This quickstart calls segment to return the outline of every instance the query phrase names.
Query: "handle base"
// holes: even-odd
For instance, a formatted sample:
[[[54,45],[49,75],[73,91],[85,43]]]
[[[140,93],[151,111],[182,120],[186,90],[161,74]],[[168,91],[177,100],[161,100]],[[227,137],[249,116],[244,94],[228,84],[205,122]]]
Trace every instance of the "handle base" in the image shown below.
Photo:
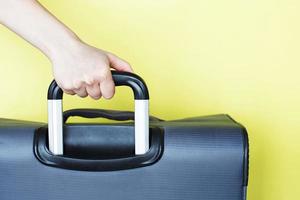
[[[65,155],[55,155],[50,152],[48,148],[47,141],[48,130],[47,127],[42,127],[35,132],[34,139],[34,150],[35,156],[41,163],[53,167],[81,171],[112,171],[132,169],[136,168],[145,167],[157,163],[163,155],[164,147],[164,134],[163,129],[156,127],[150,127],[150,133],[151,143],[150,148],[145,154],[141,155],[134,155],[134,154],[130,156],[117,158],[115,157],[111,159],[106,157],[105,159],[93,159],[91,158],[85,159],[81,157],[72,157]],[[101,135],[101,126],[99,126],[99,134]]]

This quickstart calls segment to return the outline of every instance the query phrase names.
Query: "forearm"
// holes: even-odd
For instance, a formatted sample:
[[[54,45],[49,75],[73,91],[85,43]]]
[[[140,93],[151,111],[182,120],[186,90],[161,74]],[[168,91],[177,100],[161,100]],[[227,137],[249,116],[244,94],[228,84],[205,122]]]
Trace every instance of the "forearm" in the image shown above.
[[[61,50],[65,48],[70,46],[75,45],[76,41],[79,40],[75,34],[52,15],[42,6],[35,0],[0,0],[0,23],[4,25],[35,46],[40,49],[43,53],[51,59],[53,57]]]

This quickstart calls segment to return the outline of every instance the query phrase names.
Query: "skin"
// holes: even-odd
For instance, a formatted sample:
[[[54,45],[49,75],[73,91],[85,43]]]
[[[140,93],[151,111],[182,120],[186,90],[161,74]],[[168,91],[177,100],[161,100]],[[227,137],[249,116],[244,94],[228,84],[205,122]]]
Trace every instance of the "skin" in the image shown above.
[[[111,53],[89,45],[80,40],[74,33],[41,5],[38,1],[32,0],[0,0],[0,23],[7,27],[43,52],[48,57],[52,64],[53,74],[55,79],[64,92],[72,95],[76,94],[81,97],[89,96],[97,100],[102,96],[107,99],[113,98],[115,87],[110,70],[112,68],[118,71],[123,71],[132,72],[131,66],[125,61]]]

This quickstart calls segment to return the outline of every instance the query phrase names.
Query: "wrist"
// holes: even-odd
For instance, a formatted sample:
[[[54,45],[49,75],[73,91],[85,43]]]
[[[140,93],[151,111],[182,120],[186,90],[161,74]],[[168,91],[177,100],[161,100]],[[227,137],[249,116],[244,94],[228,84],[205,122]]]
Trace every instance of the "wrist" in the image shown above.
[[[77,49],[81,42],[79,38],[73,33],[69,32],[69,33],[62,34],[56,37],[52,37],[54,38],[50,40],[48,40],[49,42],[45,49],[43,51],[46,56],[53,62],[56,59],[62,56],[65,56],[66,54],[71,52],[72,50]]]

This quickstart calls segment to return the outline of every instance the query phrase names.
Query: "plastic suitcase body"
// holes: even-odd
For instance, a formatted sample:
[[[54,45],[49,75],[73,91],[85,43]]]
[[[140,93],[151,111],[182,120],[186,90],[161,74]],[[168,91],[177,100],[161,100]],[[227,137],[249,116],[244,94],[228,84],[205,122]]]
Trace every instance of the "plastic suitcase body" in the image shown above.
[[[80,200],[84,199],[95,200],[103,199],[108,200],[153,200],[241,200],[246,199],[246,195],[248,171],[248,141],[246,129],[227,115],[217,115],[170,121],[164,121],[154,118],[150,118],[150,150],[142,155],[135,155],[135,137],[134,124],[129,122],[114,124],[64,124],[64,155],[54,155],[49,150],[47,135],[48,131],[46,124],[13,120],[0,119],[0,199],[7,200]],[[102,117],[119,120],[134,119],[134,113],[99,110],[71,110],[64,114],[65,120],[70,116],[77,115],[85,117]]]

